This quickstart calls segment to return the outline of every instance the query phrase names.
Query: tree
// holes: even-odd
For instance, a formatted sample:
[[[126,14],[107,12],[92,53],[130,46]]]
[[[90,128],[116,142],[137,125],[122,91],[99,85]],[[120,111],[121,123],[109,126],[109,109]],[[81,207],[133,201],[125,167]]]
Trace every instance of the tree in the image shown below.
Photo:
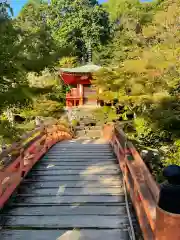
[[[122,100],[122,96],[126,99],[136,99],[145,95],[152,99],[152,95],[160,94],[160,92],[165,94],[169,90],[170,84],[162,73],[165,73],[171,60],[173,62],[169,65],[173,65],[176,58],[174,54],[170,55],[171,50],[169,51],[159,48],[161,46],[165,47],[164,43],[161,45],[157,45],[159,38],[155,29],[155,24],[157,29],[160,29],[159,24],[155,19],[151,25],[150,21],[146,26],[146,21],[144,22],[137,16],[131,22],[131,20],[135,15],[144,16],[143,11],[147,12],[147,15],[151,13],[154,6],[150,7],[145,6],[140,6],[138,2],[137,6],[134,6],[129,9],[124,10],[121,20],[122,22],[117,30],[113,41],[112,50],[116,50],[112,62],[112,66],[115,65],[115,67],[111,69],[110,68],[102,70],[95,75],[96,84],[105,89],[103,93],[104,94],[109,91],[118,92]],[[158,37],[153,40],[151,34],[149,38],[144,34],[148,32],[148,30],[153,28],[154,30],[153,34]],[[140,32],[137,32],[136,24],[141,21],[143,24]],[[137,9],[141,9],[142,13],[134,10],[135,7]],[[168,55],[172,59],[167,60]],[[117,54],[119,59],[117,62]],[[149,9],[150,13],[146,11]],[[159,12],[157,14],[158,17]]]
[[[133,123],[135,131],[134,138],[144,145],[150,147],[155,147],[159,149],[163,146],[167,146],[169,151],[165,153],[167,158],[164,164],[177,162],[179,165],[179,144],[180,132],[178,127],[180,123],[179,81],[180,77],[179,51],[180,47],[179,39],[180,37],[179,24],[180,4],[178,0],[171,1],[167,0],[157,4],[155,9],[147,7],[154,13],[149,23],[141,21],[141,30],[137,32],[134,24],[127,25],[129,18],[127,18],[126,24],[121,24],[116,30],[114,45],[113,49],[118,55],[114,55],[111,67],[102,70],[95,75],[94,79],[97,86],[103,89],[103,97],[112,98],[118,97],[119,101],[127,105],[136,112],[137,117]],[[138,15],[143,17],[143,14]]]
[[[53,67],[55,62],[61,57],[65,55],[69,55],[72,50],[70,46],[65,47],[63,46],[60,48],[56,43],[51,34],[51,30],[47,23],[48,11],[48,5],[47,1],[40,1],[42,0],[37,1],[29,0],[22,9],[15,21],[17,26],[21,29],[21,40],[23,48],[21,53],[21,57],[24,65],[24,68],[28,71],[34,71],[38,72],[42,71],[46,67]]]
[[[98,5],[97,1],[81,0],[72,1],[70,0],[61,0],[59,1],[53,0],[49,6],[49,10],[48,21],[54,39],[58,42],[60,47],[63,46],[67,46],[71,45],[75,49],[76,55],[81,59],[82,57],[86,58],[87,51],[90,45],[93,48],[100,44],[104,44],[109,37],[110,30],[110,26],[107,12],[103,8],[102,6]]]
[[[128,58],[128,52],[134,52],[134,47],[137,46],[137,47],[142,45],[142,40],[140,36],[141,35],[142,27],[151,23],[153,15],[159,6],[159,1],[154,1],[150,3],[142,3],[138,1],[130,0],[119,0],[121,1],[114,0],[110,0],[104,4],[105,9],[109,12],[110,17],[112,26],[111,33],[111,38],[106,47],[102,47],[98,49],[98,53],[96,55],[97,62],[101,62],[106,65],[111,63],[115,66],[119,65],[119,61],[120,62]],[[107,61],[108,58],[111,59],[111,62]],[[102,56],[104,59],[103,61]]]
[[[14,104],[18,102],[24,102],[25,96],[25,92],[24,94],[23,88],[26,84],[25,72],[22,63],[20,59],[21,45],[19,41],[20,35],[21,37],[19,30],[13,25],[13,21],[9,15],[7,11],[11,10],[9,5],[4,3],[0,3],[0,44],[1,48],[0,55],[0,66],[1,64],[0,73],[0,100],[1,110],[9,104]]]
[[[15,131],[18,137],[22,131],[27,129],[24,123],[21,127],[16,123],[12,124],[13,114],[22,114],[22,111],[26,112],[27,125],[30,123],[32,129],[35,125],[29,122],[29,114],[33,113],[25,110],[33,107],[34,113],[41,113],[45,115],[57,115],[58,108],[61,111],[64,101],[64,93],[57,83],[53,83],[51,87],[42,86],[44,82],[51,80],[53,79],[52,69],[49,75],[44,71],[38,80],[41,81],[41,87],[37,86],[33,86],[29,83],[28,75],[29,71],[36,71],[41,75],[41,70],[43,70],[45,66],[51,67],[55,64],[59,57],[64,55],[63,49],[61,49],[61,55],[59,55],[60,51],[56,51],[56,44],[49,33],[47,25],[42,22],[42,9],[46,7],[46,4],[42,1],[30,1],[24,8],[18,17],[13,19],[11,15],[10,16],[11,9],[9,5],[5,3],[0,3],[0,42],[1,46],[0,57],[0,105],[1,109],[0,116],[0,129],[4,129],[1,132],[0,137],[10,142],[13,140],[10,133],[16,136]],[[47,109],[43,112],[43,107]],[[40,104],[33,104],[37,102]]]

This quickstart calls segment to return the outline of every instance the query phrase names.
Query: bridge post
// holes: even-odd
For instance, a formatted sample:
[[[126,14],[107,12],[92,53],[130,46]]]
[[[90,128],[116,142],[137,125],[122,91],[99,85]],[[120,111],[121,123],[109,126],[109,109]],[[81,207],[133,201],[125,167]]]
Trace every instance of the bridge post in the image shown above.
[[[180,239],[180,167],[176,165],[170,165],[164,169],[163,174],[167,181],[166,181],[161,185],[158,205],[156,211],[156,240],[171,240],[169,239],[178,240]]]
[[[110,141],[111,141],[114,133],[114,125],[110,123],[109,124],[105,124],[103,127],[103,132],[102,130],[103,137],[105,140]]]

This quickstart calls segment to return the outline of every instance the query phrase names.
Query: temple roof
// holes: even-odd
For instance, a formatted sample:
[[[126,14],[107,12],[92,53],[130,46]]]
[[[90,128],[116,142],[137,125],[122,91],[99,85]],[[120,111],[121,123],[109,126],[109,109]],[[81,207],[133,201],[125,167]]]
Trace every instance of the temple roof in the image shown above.
[[[90,64],[85,65],[80,67],[72,68],[60,68],[60,71],[70,73],[91,73],[97,71],[101,69],[101,67],[96,65]]]

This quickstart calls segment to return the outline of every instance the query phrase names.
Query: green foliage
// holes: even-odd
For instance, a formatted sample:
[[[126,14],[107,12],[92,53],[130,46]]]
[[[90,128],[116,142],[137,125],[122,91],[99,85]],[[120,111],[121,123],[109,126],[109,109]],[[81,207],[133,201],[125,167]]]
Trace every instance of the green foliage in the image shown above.
[[[106,57],[108,52],[109,59],[111,59],[111,65],[118,66],[120,62],[128,58],[129,58],[129,54],[135,55],[134,54],[135,49],[143,45],[141,37],[142,27],[145,25],[149,25],[153,17],[153,16],[159,5],[159,1],[155,1],[148,3],[143,3],[139,1],[129,0],[109,0],[104,5],[110,15],[110,18],[113,24],[111,30],[111,41],[103,48],[99,49],[96,58],[100,62],[104,64],[109,64]],[[98,59],[105,54],[105,59]]]
[[[57,61],[59,67],[74,67],[82,60],[81,57],[87,58],[87,50],[91,44],[92,48],[96,48],[102,44],[106,43],[110,32],[110,26],[107,12],[98,4],[96,0],[79,0],[75,1],[63,0],[59,1],[53,0],[49,5],[47,1],[39,0],[29,0],[24,6],[17,17],[13,18],[9,13],[13,13],[8,3],[0,3],[0,43],[1,47],[0,56],[0,105],[2,114],[8,110],[14,114],[19,114],[26,118],[26,122],[20,125],[16,124],[12,125],[7,119],[4,119],[1,125],[5,132],[2,131],[2,136],[8,141],[12,141],[11,135],[16,136],[14,132],[21,133],[33,127],[32,118],[36,116],[46,117],[50,115],[58,119],[62,114],[65,101],[66,87],[62,85],[54,68],[57,67]],[[11,134],[7,133],[8,129]]]
[[[72,68],[77,66],[78,62],[78,61],[77,57],[65,57],[61,58],[59,62],[59,66],[65,68]]]
[[[29,72],[27,76],[28,82],[30,87],[42,88],[46,88],[51,87],[58,84],[58,79],[59,81],[57,74],[55,72],[51,71],[47,68],[46,68],[38,74],[35,72]]]
[[[33,116],[38,116],[49,117],[47,116],[56,117],[61,116],[63,108],[63,107],[62,103],[58,103],[54,101],[48,100],[42,98],[41,100],[41,98],[34,102],[32,111],[30,111],[30,115]]]
[[[9,122],[8,120],[1,120],[0,125],[0,143],[3,143],[4,142],[8,144],[14,142],[12,141],[17,141],[19,140],[21,135],[23,132],[23,131],[19,129],[19,131],[17,131],[17,126],[12,126]]]
[[[142,117],[139,117],[134,120],[134,124],[136,131],[137,134],[139,138],[143,136],[143,137],[147,137],[152,130],[149,125],[149,122],[147,121]]]
[[[106,107],[101,107],[101,108],[94,111],[93,114],[97,121],[101,123],[102,124],[109,122],[113,122],[112,121],[117,119],[117,115],[116,114],[115,109],[111,108],[112,107],[104,106]]]
[[[176,164],[180,166],[180,139],[176,139],[174,142],[174,144],[169,146],[168,148],[168,152],[166,152],[164,161],[164,165],[167,166],[171,164]]]
[[[110,12],[110,16],[114,24],[114,33],[112,41],[107,45],[107,49],[111,48],[111,60],[108,67],[103,69],[94,75],[94,84],[103,91],[98,96],[107,101],[117,97],[120,103],[128,106],[137,116],[133,125],[135,132],[133,137],[139,144],[159,149],[164,146],[168,146],[168,152],[163,152],[164,159],[161,165],[155,164],[157,168],[152,170],[159,175],[162,165],[173,163],[179,163],[179,157],[180,149],[176,144],[180,137],[179,125],[180,115],[179,88],[180,71],[179,54],[180,44],[179,40],[180,34],[179,24],[180,4],[178,0],[172,1],[169,0],[143,4],[129,0],[117,1],[111,0],[106,4],[106,8]],[[99,56],[105,56],[104,63],[107,63],[106,55],[103,54],[104,48]]]
[[[79,122],[77,120],[73,119],[71,123],[71,126],[74,128],[78,126]]]
[[[23,60],[25,69],[28,71],[32,71],[37,72],[42,71],[46,67],[53,67],[54,63],[59,58],[70,53],[70,46],[66,47],[62,46],[61,49],[56,43],[52,36],[50,27],[47,23],[47,19],[49,14],[48,5],[46,1],[28,1],[23,8],[15,20],[15,25],[20,28],[21,34],[21,39],[23,51],[21,53],[21,59]]]
[[[60,82],[60,80],[56,72],[52,71],[48,69],[44,69],[41,73],[38,74],[33,72],[29,73],[28,76],[29,85],[31,86],[31,91],[33,100],[29,107],[29,110],[25,112],[28,117],[33,116],[39,116],[48,117],[48,115],[55,118],[61,115],[62,114],[65,98],[65,94],[63,86]]]
[[[104,44],[109,37],[110,29],[109,21],[107,12],[103,8],[103,7],[97,4],[97,1],[78,0],[74,1],[68,0],[62,0],[58,1],[51,1],[51,3],[48,7],[48,26],[50,26],[52,34],[54,40],[58,42],[59,46],[67,46],[71,45],[75,51],[77,56],[81,59],[83,56],[86,60],[87,50],[90,44],[93,48],[100,44]]]
[[[20,56],[21,46],[20,41],[19,43],[20,34],[17,28],[13,24],[13,22],[8,14],[9,6],[4,3],[0,3],[0,45],[1,47],[0,56],[0,102],[1,110],[7,106],[8,104],[12,104],[11,100],[13,99],[13,103],[21,102],[24,101],[25,96],[23,91],[21,91],[22,86],[26,84],[25,72],[23,68],[23,64],[20,60]],[[19,95],[16,93],[19,92]]]
[[[113,68],[104,69],[95,75],[94,80],[95,85],[103,89],[103,95],[107,92],[110,96],[109,90],[113,93],[111,97],[115,94],[121,96],[121,99],[130,100],[136,105],[137,99],[143,100],[142,99],[144,95],[146,99],[151,99],[151,103],[155,101],[157,102],[166,97],[170,97],[170,93],[175,86],[177,86],[179,77],[179,61],[177,61],[179,54],[179,30],[178,26],[179,6],[178,1],[166,7],[166,12],[158,11],[152,20],[152,22],[147,25],[145,20],[141,25],[141,31],[137,32],[135,27],[126,27],[126,24],[122,23],[121,28],[117,32],[115,39],[119,39],[114,49],[118,54],[118,48],[125,56],[119,58],[120,62]],[[133,9],[141,7],[141,12],[148,11],[148,14],[152,13],[153,6],[146,5],[147,9],[145,7],[138,4],[125,11],[123,7],[123,13],[125,12],[127,16],[127,22],[131,21],[131,15],[137,12]],[[152,38],[147,36],[144,32],[148,29],[154,28],[156,35]],[[141,14],[138,14],[139,19],[134,19],[136,25],[139,23]],[[124,37],[128,35],[128,40],[130,40],[127,47],[127,38],[124,42]],[[114,63],[116,55],[112,61],[112,66]],[[131,41],[131,37],[136,40]],[[123,19],[124,15],[120,17]],[[161,8],[163,8],[163,3]]]

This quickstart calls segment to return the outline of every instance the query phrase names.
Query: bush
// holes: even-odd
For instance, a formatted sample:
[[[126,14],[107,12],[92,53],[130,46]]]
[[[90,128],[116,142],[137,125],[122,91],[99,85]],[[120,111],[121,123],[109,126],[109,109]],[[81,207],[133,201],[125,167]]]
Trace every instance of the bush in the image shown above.
[[[117,120],[118,116],[117,116],[115,108],[110,107],[106,106],[102,107],[94,111],[93,114],[97,121],[98,121],[102,124],[109,122],[111,122],[115,120]]]
[[[74,129],[75,128],[79,125],[79,121],[78,121],[74,119],[71,121],[71,125]]]
[[[180,166],[180,139],[176,139],[173,144],[172,143],[169,147],[168,145],[168,151],[165,152],[165,158],[163,162],[165,166],[171,165],[172,164],[176,164]]]
[[[143,137],[147,137],[150,133],[152,130],[150,126],[150,123],[147,121],[142,117],[136,117],[138,118],[134,119],[134,124],[136,131],[137,137],[139,138]]]
[[[12,124],[7,120],[1,120],[0,125],[0,144],[4,143],[3,142],[7,144],[11,144],[12,142],[20,140],[20,138],[23,132],[23,129],[18,129],[16,123],[13,127]]]

